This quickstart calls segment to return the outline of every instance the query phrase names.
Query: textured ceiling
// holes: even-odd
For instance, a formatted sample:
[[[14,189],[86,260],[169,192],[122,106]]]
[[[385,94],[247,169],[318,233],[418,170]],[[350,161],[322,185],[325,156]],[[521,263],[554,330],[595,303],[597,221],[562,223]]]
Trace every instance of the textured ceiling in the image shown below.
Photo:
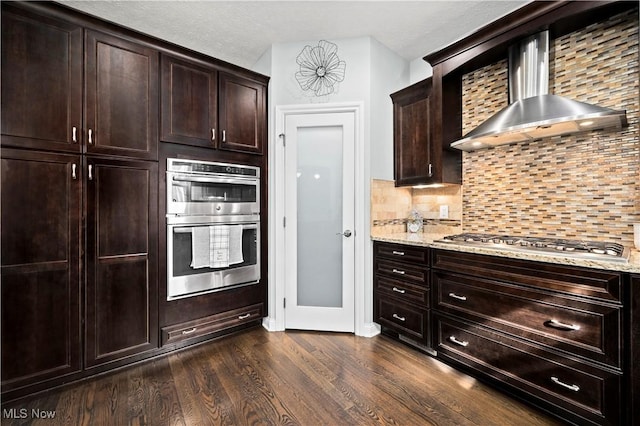
[[[405,59],[414,60],[443,47],[471,33],[475,30],[529,2],[525,1],[286,1],[63,1],[59,3],[235,64],[250,68],[271,45],[278,43],[312,41],[323,39],[332,40],[354,37],[371,36]]]

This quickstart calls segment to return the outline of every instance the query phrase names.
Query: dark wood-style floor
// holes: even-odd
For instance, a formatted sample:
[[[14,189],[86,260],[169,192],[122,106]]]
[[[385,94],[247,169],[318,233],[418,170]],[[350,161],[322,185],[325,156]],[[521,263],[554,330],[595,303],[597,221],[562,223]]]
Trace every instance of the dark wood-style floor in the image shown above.
[[[555,420],[499,393],[430,357],[383,336],[368,339],[347,334],[294,331],[270,333],[259,327],[248,331],[82,383],[51,392],[37,399],[5,406],[3,411],[11,408],[56,411],[54,420],[2,419],[2,425],[215,425],[257,425],[280,424],[303,425],[363,425],[382,424],[405,425],[557,425]]]

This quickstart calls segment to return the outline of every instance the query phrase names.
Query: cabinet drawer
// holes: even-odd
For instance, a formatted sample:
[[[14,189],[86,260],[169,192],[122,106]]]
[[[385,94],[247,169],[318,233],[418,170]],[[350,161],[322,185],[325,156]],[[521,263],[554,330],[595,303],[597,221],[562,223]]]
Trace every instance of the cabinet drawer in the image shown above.
[[[162,340],[163,345],[175,343],[188,339],[203,336],[232,327],[260,319],[262,316],[263,304],[256,304],[250,306],[233,310],[210,316],[167,327],[162,329]]]
[[[383,296],[377,296],[374,316],[379,324],[390,328],[397,332],[417,339],[421,341],[425,340],[427,333],[428,310],[408,305],[396,299]]]
[[[483,279],[439,272],[433,272],[435,309],[482,323],[487,326],[495,328],[565,351],[616,367],[621,367],[621,352],[620,352],[622,312],[621,307],[595,303],[591,301]]]
[[[428,263],[428,248],[415,246],[411,246],[387,243],[382,243],[376,242],[374,245],[374,256],[398,260],[406,262],[414,262],[426,266]]]
[[[385,259],[376,259],[375,266],[375,271],[376,273],[404,281],[410,281],[421,285],[428,286],[428,270],[427,268]]]
[[[382,276],[375,275],[375,291],[379,293],[388,295],[402,301],[416,303],[422,307],[429,308],[429,291],[426,287]]]
[[[574,359],[562,357],[488,329],[437,315],[435,319],[436,323],[436,346],[439,356],[450,359],[484,373],[523,392],[534,396],[562,409],[576,414],[581,417],[576,423],[585,424],[584,418],[596,424],[619,424],[621,407],[620,403],[622,395],[621,389],[622,379],[620,374],[580,363]]]
[[[607,271],[509,258],[450,251],[444,250],[434,250],[432,268],[440,269],[502,281],[580,296],[596,298],[615,303],[620,303],[622,299],[622,290],[623,274],[619,272]]]

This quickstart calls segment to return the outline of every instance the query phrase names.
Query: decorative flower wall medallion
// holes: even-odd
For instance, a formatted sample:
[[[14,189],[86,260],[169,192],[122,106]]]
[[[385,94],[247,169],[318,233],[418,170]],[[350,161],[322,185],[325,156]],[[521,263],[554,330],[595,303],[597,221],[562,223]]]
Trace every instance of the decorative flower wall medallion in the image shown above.
[[[345,74],[346,62],[341,60],[336,53],[338,49],[336,44],[324,40],[320,40],[315,48],[307,45],[297,57],[296,61],[300,67],[295,76],[301,88],[305,91],[310,91],[314,92],[316,96],[325,96],[334,93],[336,83],[343,81]]]

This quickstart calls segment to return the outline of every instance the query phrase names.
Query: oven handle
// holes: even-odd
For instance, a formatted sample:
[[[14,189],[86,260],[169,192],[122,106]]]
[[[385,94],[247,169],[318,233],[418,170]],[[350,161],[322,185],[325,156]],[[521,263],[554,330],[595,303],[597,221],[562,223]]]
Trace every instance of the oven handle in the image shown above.
[[[234,226],[241,225],[243,230],[248,229],[258,229],[258,223],[253,223],[251,224],[205,224],[200,226]],[[169,225],[174,227],[173,231],[176,233],[191,233],[194,226],[183,226]]]
[[[188,175],[175,175],[171,177],[173,181],[188,182],[213,183],[228,183],[249,184],[253,184],[257,185],[260,179],[254,178],[235,178],[213,177],[203,177]]]

